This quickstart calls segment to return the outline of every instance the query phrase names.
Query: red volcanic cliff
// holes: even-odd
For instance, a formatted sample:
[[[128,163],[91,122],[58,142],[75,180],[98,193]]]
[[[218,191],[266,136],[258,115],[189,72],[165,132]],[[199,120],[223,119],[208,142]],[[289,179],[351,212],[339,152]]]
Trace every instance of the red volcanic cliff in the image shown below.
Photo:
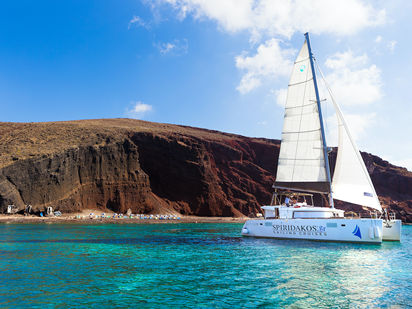
[[[135,212],[155,213],[176,212],[184,214],[204,216],[240,216],[260,212],[259,206],[270,202],[279,148],[279,140],[252,138],[195,128],[126,119],[108,119],[61,122],[39,123],[0,123],[0,210],[4,212],[8,204],[14,204],[22,210],[27,203],[39,211],[50,205],[64,212],[71,212],[89,208],[109,209],[118,212],[125,212],[129,207]],[[403,220],[411,223],[412,195],[412,173],[403,168],[394,166],[373,155],[362,154],[382,202],[394,209]],[[344,208],[357,210],[356,206],[345,204]]]

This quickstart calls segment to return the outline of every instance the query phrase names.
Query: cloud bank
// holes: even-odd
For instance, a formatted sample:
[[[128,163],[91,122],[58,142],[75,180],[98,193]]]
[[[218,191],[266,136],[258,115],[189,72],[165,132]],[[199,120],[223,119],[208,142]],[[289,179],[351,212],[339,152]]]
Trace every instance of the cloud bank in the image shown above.
[[[275,39],[271,39],[258,47],[256,54],[252,56],[240,55],[235,58],[236,67],[244,72],[244,74],[237,89],[242,94],[249,92],[261,85],[264,80],[280,77],[286,77],[290,75],[290,71],[293,64],[292,59],[296,52],[294,49],[283,49],[280,47],[279,40]]]
[[[236,88],[240,94],[245,95],[265,85],[269,85],[279,79],[284,79],[286,85],[297,50],[290,48],[290,40],[295,33],[329,34],[334,35],[336,39],[356,34],[369,27],[375,27],[386,23],[386,13],[384,9],[376,8],[377,3],[360,0],[247,0],[156,0],[150,3],[152,7],[168,6],[175,12],[178,19],[192,18],[199,21],[208,20],[214,21],[222,32],[230,34],[241,32],[249,33],[250,50],[243,51],[234,58],[235,64],[242,76]],[[358,55],[349,49],[332,54],[323,65],[327,71],[326,79],[340,105],[349,109],[354,106],[366,106],[380,100],[383,96],[382,91],[381,70],[374,64],[370,64],[367,53]],[[351,112],[346,117],[350,126],[354,128],[353,136],[358,139],[365,135],[367,126],[374,122],[375,113]],[[284,106],[286,100],[287,88],[278,89],[266,86],[265,91],[269,91],[278,105]],[[392,41],[387,44],[389,50],[393,52],[397,41]],[[378,35],[374,40],[377,45],[384,39]]]
[[[326,76],[326,79],[333,90],[334,96],[339,99],[339,104],[345,106],[349,106],[370,104],[379,100],[382,96],[381,86],[382,86],[380,69],[375,65],[368,65],[369,60],[367,55],[363,54],[359,56],[353,54],[351,50],[341,53],[337,53],[331,56],[325,61],[325,66],[332,72]]]
[[[180,18],[184,18],[189,15],[196,19],[206,18],[215,21],[222,30],[230,32],[249,30],[253,37],[258,37],[262,35],[291,37],[296,32],[312,32],[316,34],[329,33],[340,35],[350,35],[366,27],[379,25],[384,23],[386,18],[385,10],[377,9],[361,0],[315,0],[309,1],[301,0],[202,0],[157,0],[158,4],[164,3],[171,6],[177,11]]]
[[[197,20],[211,20],[216,22],[221,31],[232,33],[243,31],[249,32],[252,47],[257,46],[254,53],[244,51],[235,58],[236,67],[243,73],[237,89],[241,94],[245,94],[278,77],[285,77],[289,76],[293,59],[297,51],[286,47],[282,47],[281,40],[288,40],[295,33],[333,34],[339,36],[345,36],[354,34],[366,28],[384,24],[386,20],[386,10],[376,8],[366,1],[360,0],[315,0],[309,1],[301,0],[158,0],[151,3],[152,7],[166,5],[172,8],[180,19],[191,17]],[[353,55],[350,51],[342,54],[337,54],[327,64],[328,68],[336,69],[339,65],[343,72],[328,76],[331,80],[332,86],[338,86],[336,91],[338,95],[345,93],[345,103],[350,101],[347,94],[337,82],[344,82],[345,86],[349,85],[353,91],[360,94],[358,89],[366,87],[363,97],[359,101],[366,102],[375,100],[381,96],[380,90],[372,85],[380,83],[379,76],[380,70],[374,65],[362,70],[355,69],[357,65],[363,65],[367,58],[366,54],[350,60]],[[352,73],[356,74],[352,79],[348,76]],[[378,37],[376,41],[381,41],[382,37]]]

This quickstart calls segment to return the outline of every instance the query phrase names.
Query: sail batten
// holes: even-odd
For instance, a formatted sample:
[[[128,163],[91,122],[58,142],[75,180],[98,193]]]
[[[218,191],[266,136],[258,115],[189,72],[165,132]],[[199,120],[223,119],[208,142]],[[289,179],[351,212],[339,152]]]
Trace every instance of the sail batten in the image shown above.
[[[287,85],[289,86],[293,86],[308,82],[312,81],[313,79],[314,78],[310,78],[310,79],[303,81],[292,84]]]

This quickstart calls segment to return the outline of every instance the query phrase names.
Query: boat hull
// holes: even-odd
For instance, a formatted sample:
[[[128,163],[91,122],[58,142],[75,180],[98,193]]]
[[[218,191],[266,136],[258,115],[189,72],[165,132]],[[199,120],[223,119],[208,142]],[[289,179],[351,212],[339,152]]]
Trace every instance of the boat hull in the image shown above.
[[[382,243],[382,231],[383,223],[382,219],[343,219],[259,219],[246,221],[242,229],[242,236],[288,239],[299,239],[321,241],[346,242],[365,243]]]
[[[389,220],[391,221],[387,221],[383,222],[382,239],[385,241],[400,241],[401,239],[401,227],[402,225],[401,220]]]

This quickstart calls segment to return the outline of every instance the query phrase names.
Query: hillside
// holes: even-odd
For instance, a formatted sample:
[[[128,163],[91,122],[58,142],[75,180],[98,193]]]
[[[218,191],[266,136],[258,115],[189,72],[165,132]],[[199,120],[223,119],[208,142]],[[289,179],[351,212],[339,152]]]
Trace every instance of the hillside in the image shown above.
[[[60,122],[34,123],[0,123],[0,210],[4,212],[8,204],[14,204],[22,210],[27,203],[39,211],[50,205],[64,212],[70,212],[96,208],[124,212],[129,208],[138,213],[178,212],[183,214],[203,216],[238,216],[259,212],[259,206],[270,202],[279,148],[279,141],[259,138],[253,138],[196,128],[127,119],[103,119]],[[403,168],[395,166],[371,154],[363,153],[363,157],[383,204],[392,207],[404,221],[412,222],[412,173]],[[354,205],[340,205],[346,209],[357,209]]]

